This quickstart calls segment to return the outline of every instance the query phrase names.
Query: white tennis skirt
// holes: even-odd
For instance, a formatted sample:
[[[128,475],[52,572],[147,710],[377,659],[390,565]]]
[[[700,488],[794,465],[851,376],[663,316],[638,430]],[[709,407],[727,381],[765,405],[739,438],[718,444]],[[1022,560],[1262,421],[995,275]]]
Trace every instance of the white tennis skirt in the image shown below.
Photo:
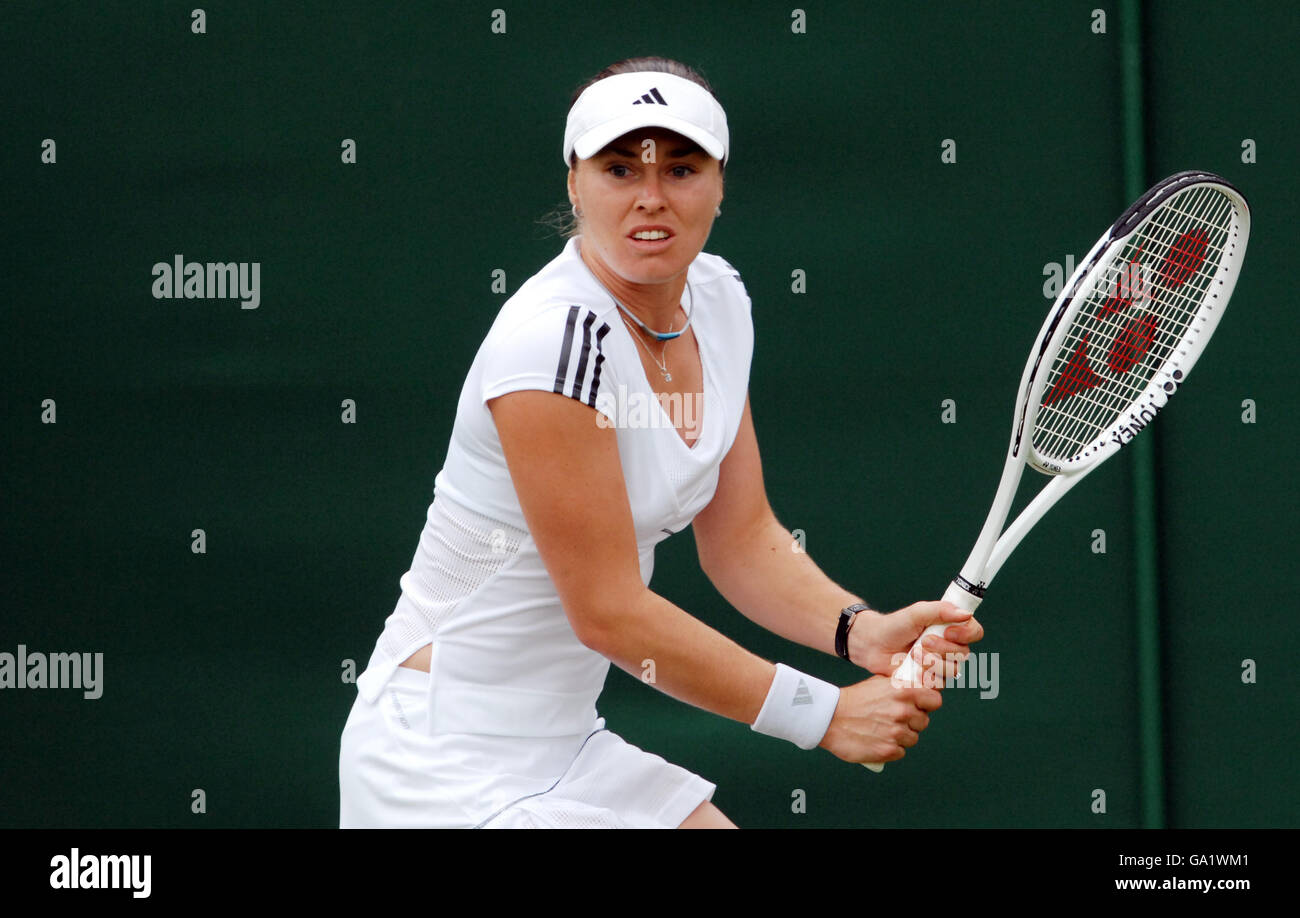
[[[341,737],[340,768],[340,828],[675,828],[703,802],[711,800],[716,786],[687,770],[625,742],[597,720],[594,732],[562,737],[510,737],[476,734],[431,734],[427,728],[427,696],[430,674],[399,666],[374,705],[357,696]]]

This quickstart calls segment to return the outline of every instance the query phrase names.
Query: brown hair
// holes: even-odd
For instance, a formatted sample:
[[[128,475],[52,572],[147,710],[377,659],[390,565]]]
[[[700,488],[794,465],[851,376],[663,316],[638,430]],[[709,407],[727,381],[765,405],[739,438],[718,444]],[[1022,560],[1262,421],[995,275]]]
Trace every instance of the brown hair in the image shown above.
[[[674,60],[662,57],[651,56],[625,59],[606,67],[575,90],[569,104],[570,110],[586,89],[605,78],[621,74],[639,72],[664,72],[692,81],[716,97],[713,88],[702,74],[690,66]],[[578,221],[572,212],[571,206],[566,201],[538,221],[552,227],[563,237],[569,238],[578,234]],[[570,153],[570,167],[576,169],[578,160],[576,153]],[[726,168],[719,162],[720,172]]]

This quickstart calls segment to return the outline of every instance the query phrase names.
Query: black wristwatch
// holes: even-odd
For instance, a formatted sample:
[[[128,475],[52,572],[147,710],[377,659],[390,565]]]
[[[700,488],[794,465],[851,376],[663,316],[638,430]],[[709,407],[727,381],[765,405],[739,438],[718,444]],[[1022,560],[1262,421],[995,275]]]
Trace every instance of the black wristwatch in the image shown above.
[[[835,648],[838,655],[846,660],[850,660],[848,649],[848,634],[858,613],[864,611],[870,611],[869,607],[860,603],[855,603],[842,609],[836,630],[835,641]]]

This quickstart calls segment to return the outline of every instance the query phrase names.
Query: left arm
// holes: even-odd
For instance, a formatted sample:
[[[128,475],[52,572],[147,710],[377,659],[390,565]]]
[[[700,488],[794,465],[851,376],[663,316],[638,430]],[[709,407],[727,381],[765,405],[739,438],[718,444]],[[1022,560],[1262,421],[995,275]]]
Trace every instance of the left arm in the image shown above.
[[[767,630],[804,645],[834,655],[834,638],[841,608],[864,600],[827,578],[807,553],[794,551],[792,534],[776,519],[765,494],[757,441],[748,398],[736,439],[721,466],[717,490],[710,504],[696,516],[693,525],[701,567],[723,597],[744,615]],[[924,628],[941,620],[955,623],[943,637],[927,639],[926,650],[939,654],[969,654],[969,643],[982,638],[982,629],[969,613],[947,603],[922,601],[890,616],[875,612],[860,612],[850,634],[849,655],[855,663],[879,674],[890,674],[895,667],[892,656],[906,651]]]

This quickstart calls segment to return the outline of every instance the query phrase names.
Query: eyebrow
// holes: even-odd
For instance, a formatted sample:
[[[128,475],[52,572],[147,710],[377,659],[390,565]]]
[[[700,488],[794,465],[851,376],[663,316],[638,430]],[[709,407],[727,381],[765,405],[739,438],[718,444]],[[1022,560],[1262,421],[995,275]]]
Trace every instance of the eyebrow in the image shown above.
[[[678,158],[704,152],[698,144],[693,143],[687,146],[672,150],[669,153],[670,158]],[[630,158],[639,158],[640,154],[622,148],[610,147],[605,151],[611,153]]]

